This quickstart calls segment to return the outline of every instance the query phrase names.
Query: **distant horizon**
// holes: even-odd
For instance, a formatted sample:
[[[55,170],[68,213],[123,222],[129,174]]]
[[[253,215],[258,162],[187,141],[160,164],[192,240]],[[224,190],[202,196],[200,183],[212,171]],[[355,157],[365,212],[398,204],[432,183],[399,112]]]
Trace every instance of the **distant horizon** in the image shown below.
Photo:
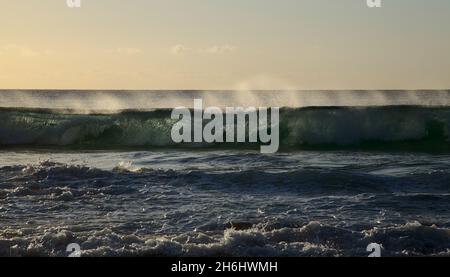
[[[442,89],[432,89],[428,88],[422,89],[285,89],[281,88],[267,89],[81,89],[75,88],[71,89],[65,88],[60,89],[60,88],[43,89],[39,88],[35,89],[11,89],[5,88],[7,89],[0,88],[0,91],[43,91],[62,92],[69,91],[90,92],[88,91],[97,92],[107,91],[128,92],[168,92],[172,91],[183,92],[183,91],[188,92],[240,92],[238,91],[247,92],[269,92],[273,91],[296,92],[312,92],[316,91],[321,92],[359,92],[357,91],[366,92],[387,92],[391,91],[396,92],[435,92],[439,91],[446,92],[450,92],[450,88]]]

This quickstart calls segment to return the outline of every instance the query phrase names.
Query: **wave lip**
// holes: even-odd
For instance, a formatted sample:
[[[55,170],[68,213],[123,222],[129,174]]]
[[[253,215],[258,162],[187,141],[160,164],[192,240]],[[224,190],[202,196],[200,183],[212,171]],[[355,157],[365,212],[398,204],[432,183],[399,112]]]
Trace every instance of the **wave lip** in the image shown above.
[[[304,108],[286,108],[281,110],[280,119],[280,141],[282,151],[288,151],[302,149],[366,149],[396,151],[423,151],[450,152],[450,107],[393,106],[386,107],[326,107]],[[85,149],[112,149],[145,148],[152,147],[204,149],[213,148],[256,149],[256,145],[250,143],[242,144],[173,144],[170,133],[175,121],[170,118],[170,110],[164,109],[149,111],[126,111],[110,114],[79,114],[73,111],[24,109],[0,109],[0,115],[3,119],[0,123],[0,146],[55,147]]]

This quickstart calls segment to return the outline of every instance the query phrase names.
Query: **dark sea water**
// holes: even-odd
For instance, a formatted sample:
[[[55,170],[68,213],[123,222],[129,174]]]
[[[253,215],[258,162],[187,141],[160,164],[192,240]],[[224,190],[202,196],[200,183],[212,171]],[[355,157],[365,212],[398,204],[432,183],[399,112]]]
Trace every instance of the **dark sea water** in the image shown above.
[[[448,92],[269,92],[262,93],[222,92],[86,92],[0,91],[0,252],[0,256],[66,256],[66,246],[74,242],[80,245],[83,256],[367,256],[366,247],[371,243],[383,244],[383,256],[450,255],[450,112]],[[174,145],[170,138],[170,107],[186,105],[199,96],[212,105],[277,106],[283,107],[280,116],[280,152],[272,155],[261,155],[255,145]]]

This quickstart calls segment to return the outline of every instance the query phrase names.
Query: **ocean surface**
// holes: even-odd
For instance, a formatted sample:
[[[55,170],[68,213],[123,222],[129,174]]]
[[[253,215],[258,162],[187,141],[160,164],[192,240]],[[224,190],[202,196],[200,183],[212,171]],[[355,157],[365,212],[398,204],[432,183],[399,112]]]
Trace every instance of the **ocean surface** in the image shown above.
[[[382,256],[450,256],[450,93],[446,91],[392,91],[242,92],[163,91],[149,92],[104,91],[0,91],[0,256],[67,256],[66,247],[72,243],[79,243],[83,256],[369,256],[366,247],[371,243],[382,244]],[[192,105],[195,98],[205,99],[205,105],[226,106],[282,106],[280,114],[280,150],[277,154],[265,155],[259,153],[259,145],[249,143],[220,145],[202,144],[175,145],[170,138],[170,131],[174,121],[170,119],[171,107]]]

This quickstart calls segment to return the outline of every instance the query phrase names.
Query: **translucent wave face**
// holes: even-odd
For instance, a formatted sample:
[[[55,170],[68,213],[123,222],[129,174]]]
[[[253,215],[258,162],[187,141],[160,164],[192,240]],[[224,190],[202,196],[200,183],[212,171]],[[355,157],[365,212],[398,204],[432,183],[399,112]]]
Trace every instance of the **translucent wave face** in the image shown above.
[[[406,150],[432,152],[450,152],[450,107],[420,107],[414,106],[390,107],[339,107],[287,108],[280,110],[279,131],[280,151],[287,151],[305,149],[356,149],[384,151],[402,151]],[[20,108],[21,109],[0,109],[1,118],[0,125],[0,145],[11,146],[44,147],[48,146],[97,150],[107,149],[126,150],[133,147],[143,149],[150,147],[164,147],[168,149],[253,149],[261,144],[248,141],[240,144],[230,143],[175,143],[170,133],[177,120],[171,119],[171,109],[159,109],[148,112],[133,111],[103,114],[81,114],[47,110],[32,110]],[[248,132],[256,133],[256,128]],[[247,124],[250,130],[251,125]]]

